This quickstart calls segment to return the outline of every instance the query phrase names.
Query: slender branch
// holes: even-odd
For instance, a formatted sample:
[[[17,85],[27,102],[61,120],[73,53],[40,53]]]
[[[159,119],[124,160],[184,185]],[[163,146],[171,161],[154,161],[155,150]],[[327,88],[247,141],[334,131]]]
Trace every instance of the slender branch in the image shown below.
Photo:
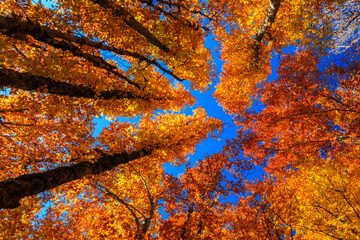
[[[139,236],[139,231],[141,227],[141,224],[139,218],[138,218],[133,210],[133,209],[140,213],[143,217],[144,217],[141,212],[140,212],[135,208],[131,206],[122,199],[117,196],[117,195],[113,193],[107,188],[103,186],[98,185],[98,189],[103,193],[124,205],[130,212],[132,215],[135,221],[137,228],[136,227],[137,238],[140,239],[142,238],[140,234]],[[106,190],[103,190],[104,188]],[[102,187],[103,189],[101,189]]]
[[[338,192],[345,200],[346,202],[351,208],[356,215],[359,220],[360,218],[360,217],[359,213],[358,213],[353,205],[346,196],[345,193],[345,191],[340,190],[336,189],[336,187],[328,176],[327,177],[328,181],[333,187],[334,191]]]
[[[143,239],[142,234],[145,234],[147,231],[153,217],[156,205],[151,204],[151,208],[148,217],[144,217],[146,216],[140,211],[136,208],[125,202],[125,201],[105,187],[100,185],[96,185],[96,186],[100,191],[114,199],[122,204],[130,211],[133,216],[137,226],[137,238],[139,239]],[[134,210],[139,213],[144,220],[142,224],[139,217],[138,218],[134,211]],[[140,230],[141,228],[141,232],[140,234]]]
[[[354,21],[360,16],[360,12],[359,11],[356,15],[355,13],[355,17],[354,15],[351,20],[345,25],[347,26],[345,26],[340,30],[343,31],[349,27],[352,23]]]
[[[336,218],[338,217],[330,211],[324,207],[320,206],[315,200],[316,205],[314,204],[312,205],[313,207],[322,209],[326,212],[330,214],[330,215],[335,217]],[[319,213],[321,214],[320,210]],[[324,218],[324,215],[323,216]]]
[[[154,202],[153,203],[153,199],[150,193],[150,191],[148,187],[146,182],[140,173],[129,163],[128,162],[128,166],[130,166],[131,170],[132,168],[134,172],[135,170],[135,172],[140,178],[143,184],[148,195],[149,201],[150,199],[151,206],[152,206]]]
[[[156,0],[161,3],[169,6],[170,7],[175,7],[179,9],[184,9],[189,12],[196,14],[198,14],[208,19],[209,20],[214,20],[213,17],[209,16],[201,11],[199,10],[192,10],[185,6],[185,5],[181,3],[183,1],[172,1],[160,0]],[[143,1],[145,0],[140,0]],[[146,0],[148,1],[150,0]]]
[[[141,2],[146,4],[156,10],[163,14],[163,15],[181,23],[183,26],[188,27],[196,31],[200,29],[201,28],[206,31],[209,31],[209,28],[204,26],[193,23],[186,19],[181,19],[173,13],[167,11],[163,8],[159,6],[154,4],[152,0],[140,0]],[[214,19],[199,11],[192,11],[187,8],[182,4],[178,6],[179,12],[181,11],[180,9],[182,8],[186,10],[188,12],[196,14],[199,14],[210,20],[214,20]],[[158,1],[160,2],[167,5],[171,6],[171,4],[166,3],[162,1]]]
[[[145,234],[147,231],[150,225],[152,219],[155,213],[155,210],[158,203],[158,200],[155,200],[151,206],[149,214],[149,217],[145,219],[142,229],[142,232]]]
[[[145,218],[145,215],[140,211],[136,208],[127,203],[117,195],[104,186],[100,185],[96,185],[98,189],[115,200],[119,202],[125,206],[131,213],[133,215],[134,219],[138,221],[139,219],[136,215],[134,211],[134,210],[140,214],[141,216],[141,217]]]
[[[150,225],[152,219],[155,213],[155,209],[157,205],[157,199],[155,202],[151,195],[150,190],[145,180],[139,172],[129,163],[128,164],[135,172],[140,178],[143,184],[148,195],[148,196],[150,203],[150,207],[149,216],[145,218],[144,216],[144,222],[142,226],[142,232],[144,235],[147,231]]]

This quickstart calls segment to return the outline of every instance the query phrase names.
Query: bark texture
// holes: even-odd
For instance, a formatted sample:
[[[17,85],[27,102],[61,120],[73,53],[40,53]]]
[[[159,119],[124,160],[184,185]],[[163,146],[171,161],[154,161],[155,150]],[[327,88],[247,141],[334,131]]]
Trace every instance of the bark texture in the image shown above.
[[[140,54],[136,52],[132,52],[127,50],[108,45],[98,41],[92,41],[91,39],[84,37],[79,37],[75,35],[55,30],[45,26],[30,22],[26,22],[15,18],[0,16],[0,32],[18,39],[25,39],[24,34],[28,34],[38,40],[49,44],[55,47],[57,46],[64,50],[74,49],[76,53],[74,55],[86,58],[96,66],[101,67],[100,63],[106,67],[110,71],[116,67],[109,64],[100,57],[82,53],[72,44],[68,43],[74,43],[91,47],[101,50],[109,51],[119,55],[132,57],[148,63],[155,66],[162,71],[180,81],[185,80],[175,75],[172,70],[169,70],[160,63],[155,60]],[[68,42],[58,41],[57,44],[50,44],[55,41],[54,38],[66,40]],[[98,63],[94,64],[94,62],[100,62]],[[42,37],[46,35],[46,38]],[[121,76],[123,79],[125,76]]]
[[[37,40],[47,44],[55,48],[71,52],[75,56],[85,59],[90,62],[95,66],[103,69],[109,72],[135,86],[141,88],[138,84],[134,82],[124,75],[118,72],[116,66],[106,62],[104,58],[91,54],[84,52],[77,46],[66,40],[56,40],[57,35],[51,35],[55,30],[48,31],[49,29],[38,24],[34,23],[29,20],[28,21],[24,21],[14,18],[0,16],[0,32],[7,36],[12,37],[19,40],[26,40],[27,35],[32,37]]]
[[[16,178],[10,179],[0,182],[0,208],[15,208],[19,206],[19,201],[24,197],[40,193],[44,191],[49,190],[65,183],[79,179],[80,179],[86,176],[98,174],[112,169],[118,166],[151,154],[151,151],[145,150],[141,150],[128,153],[123,153],[111,155],[103,155],[95,162],[84,161],[79,163],[64,167],[60,167],[40,173],[22,175]]]
[[[272,23],[274,23],[277,13],[280,7],[281,1],[282,0],[270,0],[270,6],[268,10],[268,12],[263,24],[259,29],[255,36],[255,45],[254,43],[255,57],[256,61],[258,61],[260,56],[260,48],[261,42],[267,32],[271,38],[271,36],[268,32],[268,30]]]
[[[46,77],[39,76],[24,72],[18,72],[14,70],[4,68],[0,70],[0,86],[6,86],[10,88],[22,89],[23,90],[40,92],[72,97],[76,97],[94,99],[106,99],[104,100],[113,99],[140,99],[149,100],[144,97],[137,96],[133,93],[119,90],[101,91],[96,91],[92,88],[81,85],[76,85],[63,82],[56,81],[50,78]]]
[[[275,20],[278,10],[279,10],[281,1],[279,0],[270,0],[270,6],[265,20],[263,24],[259,29],[255,37],[255,39],[257,42],[261,42],[264,36],[268,29]]]

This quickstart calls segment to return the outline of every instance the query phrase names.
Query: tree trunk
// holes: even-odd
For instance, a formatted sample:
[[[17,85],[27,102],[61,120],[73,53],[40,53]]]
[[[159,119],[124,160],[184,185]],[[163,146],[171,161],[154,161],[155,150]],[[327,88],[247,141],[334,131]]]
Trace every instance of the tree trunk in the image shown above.
[[[145,150],[141,150],[128,153],[123,153],[111,155],[103,155],[95,162],[84,161],[68,166],[60,167],[40,173],[28,174],[20,176],[16,178],[10,179],[0,182],[0,208],[15,208],[20,205],[19,201],[24,197],[34,195],[61,185],[68,182],[82,178],[86,176],[98,174],[112,169],[118,166],[151,154],[151,151]]]
[[[97,92],[92,88],[81,85],[76,85],[64,82],[56,81],[50,78],[46,77],[39,76],[24,72],[18,72],[11,69],[2,68],[0,71],[0,86],[6,86],[12,88],[25,90],[30,91],[34,91],[43,93],[47,93],[65,96],[95,99],[106,99],[104,100],[113,99],[142,99],[147,100],[146,97],[137,96],[133,93],[119,90],[101,91]]]

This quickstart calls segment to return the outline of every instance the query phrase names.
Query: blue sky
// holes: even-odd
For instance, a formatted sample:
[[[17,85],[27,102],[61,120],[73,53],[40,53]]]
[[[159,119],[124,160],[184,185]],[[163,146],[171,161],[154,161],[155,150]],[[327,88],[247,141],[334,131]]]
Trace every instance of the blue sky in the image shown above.
[[[192,114],[192,109],[199,107],[204,108],[209,116],[220,119],[224,122],[225,127],[219,141],[216,139],[210,138],[197,146],[196,151],[193,155],[190,155],[190,161],[192,165],[198,160],[204,158],[205,155],[210,155],[221,150],[225,144],[226,140],[230,140],[236,137],[236,131],[237,127],[233,122],[233,116],[225,113],[217,101],[212,95],[219,80],[218,77],[212,85],[210,90],[202,93],[194,90],[189,90],[193,96],[197,99],[197,103],[191,108],[186,108],[184,113]],[[212,56],[215,66],[217,75],[221,74],[222,66],[222,62],[219,55],[217,42],[210,36],[208,36],[205,41],[205,46],[212,51]],[[104,117],[94,119],[95,127],[94,136],[96,136],[106,127],[111,123]],[[185,165],[179,166],[174,166],[166,163],[166,171],[176,176],[185,171]],[[139,118],[117,118],[118,121],[138,122]],[[55,1],[48,0],[43,0],[42,4],[47,7],[52,8]],[[264,173],[260,169],[253,175],[249,177],[255,179]],[[275,68],[278,66],[277,58],[275,57],[272,62]],[[185,82],[184,84],[187,89],[189,89],[190,84]],[[260,110],[259,106],[255,106],[255,109]],[[274,67],[273,75],[270,78],[274,77],[275,69]]]
[[[192,109],[199,107],[204,108],[209,116],[222,120],[225,126],[220,138],[220,142],[218,139],[210,138],[198,145],[194,154],[189,156],[191,166],[199,160],[204,158],[207,155],[211,155],[220,151],[226,143],[226,140],[230,140],[236,137],[237,133],[236,131],[238,127],[233,123],[233,115],[226,114],[223,109],[214,97],[212,97],[216,85],[219,81],[219,75],[221,74],[222,66],[222,62],[219,55],[217,42],[208,36],[205,42],[205,46],[211,50],[216,70],[218,76],[212,85],[210,90],[206,92],[202,92],[193,90],[190,90],[190,84],[186,82],[184,84],[185,86],[197,100],[197,102],[192,108],[188,107],[184,110],[186,114],[192,114]],[[185,171],[185,164],[179,166],[175,166],[171,164],[165,164],[165,171],[175,176],[178,176]],[[95,119],[96,126],[95,127],[94,136],[97,136],[101,132],[103,128],[108,126],[111,123],[104,117]],[[249,180],[255,180],[261,176],[264,172],[261,167],[257,167],[249,176]],[[269,79],[274,79],[276,76],[276,69],[279,64],[278,56],[274,56],[272,62],[273,68],[273,72]],[[140,118],[118,118],[119,121],[137,122]],[[260,110],[262,106],[256,105],[252,109]]]
[[[208,115],[215,118],[220,119],[224,122],[225,126],[224,130],[221,136],[220,141],[217,139],[210,138],[202,143],[196,148],[196,152],[190,156],[191,163],[195,163],[197,160],[202,159],[206,154],[210,155],[217,152],[222,149],[227,139],[233,139],[236,135],[236,127],[230,115],[225,113],[214,97],[212,96],[216,82],[214,82],[211,89],[206,92],[202,92],[193,90],[189,90],[193,96],[197,99],[197,103],[192,107],[188,107],[184,110],[186,114],[192,114],[192,109],[199,107],[205,108]],[[216,67],[218,73],[221,71],[222,63],[218,54],[215,49],[217,45],[215,41],[208,37],[205,44],[208,48],[212,50],[213,54],[213,57]],[[101,132],[103,128],[108,126],[110,123],[105,117],[98,118],[94,121],[96,124],[94,134],[95,137]],[[185,165],[179,166],[177,167],[166,163],[166,170],[170,173],[177,175],[185,171]],[[138,118],[131,119],[129,118],[119,118],[119,120],[125,121],[136,122],[138,121]],[[190,83],[184,83],[185,87],[189,89]]]

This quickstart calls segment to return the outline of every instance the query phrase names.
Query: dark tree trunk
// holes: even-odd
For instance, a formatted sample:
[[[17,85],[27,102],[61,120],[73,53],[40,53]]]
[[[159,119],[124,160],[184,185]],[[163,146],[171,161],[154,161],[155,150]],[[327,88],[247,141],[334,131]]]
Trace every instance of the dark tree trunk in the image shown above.
[[[0,86],[6,86],[10,88],[20,89],[29,91],[33,91],[53,94],[65,96],[74,97],[97,99],[137,99],[135,98],[147,100],[147,97],[137,96],[133,93],[119,90],[102,91],[96,92],[92,88],[81,85],[76,85],[63,82],[56,81],[50,78],[46,77],[39,76],[24,72],[18,72],[11,69],[0,68]]]
[[[61,40],[57,40],[56,37],[62,36],[56,30],[52,30],[48,28],[32,22],[30,20],[26,21],[22,21],[15,18],[12,18],[0,16],[0,32],[7,36],[12,37],[19,40],[26,40],[27,35],[31,36],[35,39],[42,42],[47,44],[55,48],[71,52],[75,56],[83,58],[90,62],[95,66],[103,69],[109,72],[131,84],[140,89],[142,88],[139,85],[124,75],[118,72],[116,66],[107,62],[103,57],[91,54],[84,52],[78,47],[70,42],[65,41]],[[52,33],[56,33],[53,37]]]
[[[49,190],[65,183],[82,178],[86,176],[93,175],[113,169],[119,165],[124,164],[151,154],[151,151],[145,150],[141,150],[130,153],[125,152],[120,154],[108,155],[103,154],[97,161],[93,162],[86,161],[64,167],[60,167],[40,173],[22,175],[16,178],[10,179],[0,182],[0,208],[15,208],[19,206],[19,201],[24,197],[40,193],[44,191]]]
[[[77,56],[81,56],[87,59],[91,62],[95,62],[98,61],[103,62],[103,60],[98,57],[81,54],[74,45],[61,41],[57,41],[58,44],[56,45],[53,39],[55,38],[62,39],[68,42],[84,45],[95,48],[100,50],[109,51],[119,55],[126,56],[130,56],[153,65],[178,80],[183,81],[184,80],[174,74],[173,71],[168,69],[158,62],[153,59],[147,57],[136,52],[133,52],[108,45],[98,41],[94,41],[88,38],[84,37],[79,37],[75,35],[67,33],[62,32],[57,30],[28,21],[23,21],[16,18],[12,18],[8,17],[0,16],[0,31],[6,35],[13,37],[17,39],[25,39],[25,35],[29,35],[40,41],[47,43],[55,47],[58,47],[64,50],[68,50],[73,49],[77,53],[72,52]]]

